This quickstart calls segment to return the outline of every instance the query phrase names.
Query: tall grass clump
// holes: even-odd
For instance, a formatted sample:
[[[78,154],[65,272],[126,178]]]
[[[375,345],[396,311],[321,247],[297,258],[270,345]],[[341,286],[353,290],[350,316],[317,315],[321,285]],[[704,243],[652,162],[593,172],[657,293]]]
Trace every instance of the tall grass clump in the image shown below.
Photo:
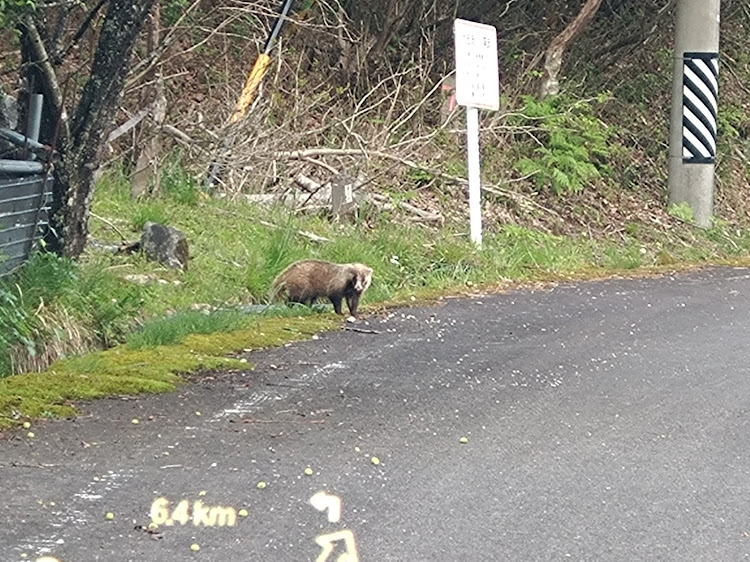
[[[70,260],[51,254],[37,253],[13,275],[0,281],[0,377],[20,372],[42,370],[57,358],[83,353],[92,349],[108,347],[122,341],[131,328],[143,299],[142,288],[125,283],[101,270],[85,269]]]
[[[246,288],[255,300],[263,301],[267,297],[269,288],[274,277],[289,264],[299,259],[309,257],[310,251],[309,246],[296,233],[295,223],[289,220],[279,227],[265,232],[257,232],[256,237],[252,242],[253,251],[249,253],[249,261],[251,265],[246,271]]]
[[[180,150],[174,150],[166,160],[164,166],[161,171],[161,176],[160,187],[169,198],[177,204],[191,206],[196,206],[199,201],[199,188],[195,176],[189,173],[182,164],[181,160],[182,154]]]
[[[191,334],[210,334],[220,332],[232,332],[245,327],[252,322],[250,317],[237,310],[223,310],[208,312],[197,310],[185,310],[168,317],[155,318],[146,323],[141,330],[130,335],[127,339],[128,348],[136,349],[181,343],[184,338]]]

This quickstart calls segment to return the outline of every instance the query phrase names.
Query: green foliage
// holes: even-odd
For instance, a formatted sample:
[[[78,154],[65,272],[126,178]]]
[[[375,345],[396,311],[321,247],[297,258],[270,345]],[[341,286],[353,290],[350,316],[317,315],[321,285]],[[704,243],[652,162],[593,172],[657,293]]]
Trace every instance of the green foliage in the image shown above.
[[[163,24],[167,27],[173,26],[184,13],[190,5],[189,0],[167,0],[169,1],[163,4],[161,9]]]
[[[733,142],[740,138],[740,131],[746,126],[750,125],[750,116],[749,118],[742,106],[726,104],[719,108],[717,119],[718,125],[718,133],[720,137],[725,137]]]
[[[541,101],[525,95],[522,116],[516,119],[516,125],[539,128],[538,141],[542,144],[533,150],[534,157],[522,156],[513,165],[521,174],[532,176],[538,188],[550,188],[559,196],[569,192],[576,193],[582,190],[588,181],[610,174],[609,168],[604,164],[613,151],[609,143],[612,130],[595,116],[591,104],[586,101],[568,101],[564,96],[551,97]],[[595,102],[602,103],[608,98],[603,94]]]
[[[258,300],[262,301],[266,299],[271,283],[275,276],[291,263],[305,257],[305,247],[297,234],[293,224],[289,223],[281,227],[265,233],[265,235],[258,233],[256,242],[255,251],[251,255],[251,264],[247,270],[246,285],[247,290]]]
[[[34,338],[34,325],[33,316],[23,304],[23,294],[20,287],[13,287],[2,284],[0,288],[0,377],[10,374],[12,370],[12,363],[10,353],[11,347],[19,345],[24,346],[29,354],[35,354],[36,350]]]
[[[582,269],[591,259],[587,245],[561,236],[557,236],[535,231],[519,225],[507,224],[491,241],[492,246],[486,249],[494,253],[493,258],[503,276],[515,279],[532,277],[542,272],[555,272],[560,273]]]
[[[165,204],[160,201],[147,201],[142,205],[137,206],[136,211],[132,217],[131,228],[136,231],[141,231],[147,222],[152,222],[161,224],[165,224],[169,222],[168,215]]]
[[[70,402],[124,394],[172,392],[182,380],[179,375],[203,369],[247,369],[253,366],[241,361],[224,357],[229,353],[248,348],[254,349],[281,345],[289,341],[304,339],[322,330],[334,328],[335,321],[328,315],[302,318],[265,318],[248,328],[228,333],[207,335],[195,334],[185,337],[182,344],[135,349],[124,346],[79,357],[72,357],[57,361],[44,373],[24,374],[0,379],[0,428],[23,422],[24,418],[76,415],[76,411]],[[15,422],[15,414],[22,416]]]
[[[210,334],[218,332],[231,332],[247,326],[249,322],[248,316],[234,310],[220,310],[207,313],[199,310],[186,310],[167,317],[156,318],[146,323],[142,330],[131,335],[127,340],[128,348],[135,349],[180,343],[188,334]]]
[[[56,297],[66,295],[75,284],[75,276],[71,263],[46,255],[34,255],[31,260],[14,275],[0,283],[0,377],[10,374],[12,370],[12,351],[21,345],[29,356],[34,357],[38,352],[37,346],[45,328],[41,313],[42,307],[47,307],[54,302]]]
[[[78,321],[87,327],[97,341],[105,348],[110,347],[124,341],[127,334],[131,333],[135,319],[139,316],[141,308],[151,290],[124,281],[105,270],[91,269],[81,269],[75,289],[71,291],[69,301],[63,301],[64,305],[71,309],[78,317]]]
[[[678,204],[673,204],[669,207],[668,211],[670,215],[678,219],[688,223],[693,223],[695,219],[693,209],[687,202],[683,202]]]
[[[142,304],[144,290],[134,285],[126,283],[102,270],[82,268],[74,262],[51,254],[38,253],[34,255],[17,273],[0,283],[0,378],[20,368],[14,362],[14,357],[25,357],[33,363],[36,356],[51,346],[64,352],[68,349],[78,349],[86,342],[102,346],[113,345],[123,340],[124,335],[132,329],[133,320]],[[23,348],[26,354],[19,354],[19,348]]]
[[[427,185],[434,180],[434,175],[425,170],[418,168],[411,168],[406,172],[406,177],[410,182],[419,186]]]
[[[619,270],[624,270],[635,269],[644,265],[644,256],[641,251],[641,248],[636,244],[631,243],[626,245],[616,244],[605,244],[602,252],[603,256],[602,265],[608,268]]]
[[[181,151],[175,151],[167,160],[165,165],[161,172],[161,187],[169,198],[178,204],[194,206],[198,204],[199,198],[199,187],[194,176],[188,173],[183,166],[180,160],[181,155]]]
[[[646,110],[652,107],[653,99],[652,101],[653,93],[664,87],[665,77],[657,73],[649,72],[640,72],[625,80],[614,89],[614,94],[620,102],[634,105],[642,110]]]
[[[0,0],[0,27],[7,28],[14,26],[16,22],[23,14],[36,9],[36,4],[35,0]]]

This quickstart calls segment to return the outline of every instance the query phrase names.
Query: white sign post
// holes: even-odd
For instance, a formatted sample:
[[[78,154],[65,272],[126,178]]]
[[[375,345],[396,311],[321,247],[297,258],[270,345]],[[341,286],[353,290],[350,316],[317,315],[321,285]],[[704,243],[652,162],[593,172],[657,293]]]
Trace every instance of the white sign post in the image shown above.
[[[467,107],[467,147],[470,223],[470,236],[472,241],[478,245],[482,244],[480,166],[478,109],[499,110],[499,90],[496,29],[492,26],[464,20],[456,19],[454,25],[456,72],[456,102]]]

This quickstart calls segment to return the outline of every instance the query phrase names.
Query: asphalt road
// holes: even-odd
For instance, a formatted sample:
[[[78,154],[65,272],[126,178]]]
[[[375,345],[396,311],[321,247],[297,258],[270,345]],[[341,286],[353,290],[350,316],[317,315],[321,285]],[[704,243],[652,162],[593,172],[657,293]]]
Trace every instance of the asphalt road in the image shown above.
[[[736,561],[750,558],[750,268],[708,270],[655,279],[589,282],[448,301],[442,306],[397,311],[356,325],[360,330],[322,334],[318,339],[249,355],[256,371],[205,375],[171,395],[93,402],[79,420],[35,423],[33,440],[23,430],[0,435],[0,561],[34,560],[46,554],[62,562],[114,561],[399,561]],[[163,524],[149,531],[152,518]]]

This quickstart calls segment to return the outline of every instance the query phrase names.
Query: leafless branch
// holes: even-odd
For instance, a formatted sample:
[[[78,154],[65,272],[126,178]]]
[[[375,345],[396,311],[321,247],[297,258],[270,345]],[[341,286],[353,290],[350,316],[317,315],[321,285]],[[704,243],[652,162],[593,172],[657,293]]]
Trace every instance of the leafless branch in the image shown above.
[[[69,138],[69,126],[68,117],[64,107],[64,102],[62,92],[59,85],[55,71],[52,65],[44,44],[34,21],[31,15],[25,15],[22,20],[22,24],[27,31],[27,36],[34,54],[35,61],[33,61],[39,68],[43,76],[52,98],[51,102],[54,108],[54,113],[60,116],[60,125],[63,138]]]

